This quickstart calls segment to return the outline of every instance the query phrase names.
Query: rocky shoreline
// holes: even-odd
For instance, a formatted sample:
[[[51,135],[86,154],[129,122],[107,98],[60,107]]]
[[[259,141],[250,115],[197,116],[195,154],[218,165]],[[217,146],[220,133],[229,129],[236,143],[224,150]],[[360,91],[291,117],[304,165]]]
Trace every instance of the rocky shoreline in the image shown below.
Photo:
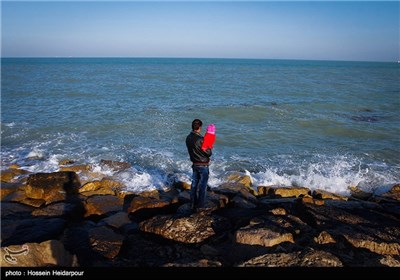
[[[192,213],[189,207],[189,184],[173,178],[166,189],[137,193],[126,192],[124,185],[114,178],[95,173],[89,165],[74,165],[72,161],[62,161],[58,172],[32,174],[13,164],[1,173],[1,267],[23,266],[36,267],[48,266],[81,267],[290,267],[400,267],[400,184],[394,185],[389,192],[379,196],[352,187],[350,198],[320,190],[312,191],[305,187],[253,186],[249,177],[238,173],[232,173],[219,187],[208,190],[207,210],[199,213]],[[100,163],[119,172],[131,167],[129,163],[104,160]]]

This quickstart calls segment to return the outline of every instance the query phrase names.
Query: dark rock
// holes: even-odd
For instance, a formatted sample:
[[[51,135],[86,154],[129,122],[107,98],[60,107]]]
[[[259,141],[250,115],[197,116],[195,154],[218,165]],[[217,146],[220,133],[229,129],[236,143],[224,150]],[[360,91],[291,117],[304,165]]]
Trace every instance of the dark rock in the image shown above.
[[[34,218],[30,218],[18,220],[2,220],[2,246],[14,245],[34,242],[35,243],[41,242],[52,239],[56,239],[60,236],[64,229],[66,225],[66,220],[59,218],[48,218],[36,217]]]
[[[180,262],[168,263],[162,266],[165,267],[220,267],[222,266],[221,262],[217,261],[210,260],[206,259],[201,259],[195,262],[190,262],[184,261]]]
[[[111,259],[118,255],[122,245],[124,237],[121,235],[116,233],[112,230],[106,227],[94,227],[88,231],[91,247],[92,245],[92,250],[109,259]]]
[[[102,220],[104,222],[108,225],[115,228],[120,228],[127,224],[131,223],[127,213],[122,211],[113,215]]]
[[[238,195],[237,194],[231,201],[234,207],[243,208],[256,208],[256,205],[253,203],[243,198],[242,196]]]
[[[35,209],[32,213],[33,216],[42,216],[55,217],[59,217],[68,216],[75,211],[76,205],[71,203],[61,202],[57,203],[51,204],[43,208]]]
[[[33,207],[17,203],[11,202],[3,202],[0,204],[1,208],[1,217],[2,219],[7,218],[13,218],[13,219],[22,217],[31,216],[30,215],[34,208]]]
[[[101,165],[106,166],[111,169],[115,171],[122,171],[130,168],[131,166],[131,164],[126,162],[120,162],[108,160],[101,160],[100,163]]]
[[[373,195],[372,193],[368,193],[363,191],[357,187],[355,186],[351,186],[353,187],[349,187],[352,199],[353,198],[363,200],[368,200]]]

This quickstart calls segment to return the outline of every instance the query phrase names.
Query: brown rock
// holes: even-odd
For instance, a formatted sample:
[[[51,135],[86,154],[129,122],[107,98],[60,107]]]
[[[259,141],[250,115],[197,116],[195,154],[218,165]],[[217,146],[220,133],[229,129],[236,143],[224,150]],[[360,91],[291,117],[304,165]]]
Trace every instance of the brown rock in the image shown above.
[[[41,243],[28,243],[21,245],[13,245],[1,248],[1,267],[46,267],[50,265],[62,267],[69,267],[77,265],[76,257],[71,255],[68,251],[66,251],[63,244],[57,240],[48,240]]]
[[[21,175],[29,174],[30,172],[25,170],[19,169],[10,169],[2,171],[1,170],[0,178],[1,182],[10,183],[18,182],[18,180]]]
[[[120,211],[122,210],[123,200],[115,196],[107,195],[103,195],[105,196],[93,196],[88,198],[85,205],[86,211],[85,215],[86,217],[92,215],[102,215],[111,212],[115,212]]]
[[[105,174],[97,172],[88,171],[86,170],[82,170],[84,171],[80,171],[79,174],[78,173],[81,183],[81,185],[94,181],[101,181],[105,176]]]
[[[336,243],[336,242],[332,236],[327,232],[326,231],[322,231],[317,237],[314,237],[314,241],[318,244],[323,244]]]
[[[1,200],[2,200],[7,196],[12,193],[18,190],[21,185],[22,184],[16,183],[9,183],[3,182],[2,181],[0,190]]]
[[[126,197],[134,196],[135,194],[134,192],[122,190],[117,190],[115,194],[117,196],[122,199],[124,199]]]
[[[25,199],[20,200],[19,203],[20,203],[38,208],[44,205],[46,202],[45,200],[41,199],[23,198]]]
[[[272,193],[271,189],[278,187],[276,186],[258,186],[257,190],[258,194],[258,196],[266,196]]]
[[[363,191],[362,190],[355,186],[350,186],[349,188],[351,195],[351,197],[362,200],[367,200],[373,195],[372,193],[368,193]]]
[[[166,238],[185,243],[199,243],[216,234],[216,231],[220,228],[226,227],[226,220],[221,217],[197,214],[193,214],[193,215],[176,219],[171,215],[156,216],[139,224],[140,230],[160,235]]]
[[[246,261],[238,266],[242,267],[340,267],[344,265],[341,262],[337,257],[326,251],[321,251],[307,250],[304,252],[280,253],[276,254],[267,254],[256,257]]]
[[[82,195],[87,197],[99,195],[115,195],[115,192],[109,189],[106,189],[102,188],[94,191],[89,191],[80,193],[82,194]]]
[[[39,199],[44,199],[48,203],[63,200],[70,196],[76,195],[80,186],[80,182],[78,177],[75,172],[69,172],[64,172],[44,173],[40,173],[34,174],[29,176],[26,188],[26,195],[28,198]]]
[[[105,178],[104,178],[100,181],[95,181],[89,182],[82,186],[79,190],[79,192],[86,196],[101,195],[114,195],[121,190],[124,186],[123,184],[117,181]]]
[[[301,260],[300,266],[307,267],[342,267],[343,265],[341,261],[334,255],[328,252],[324,251],[311,250],[311,251],[306,253],[302,255]]]
[[[104,222],[110,226],[114,227],[115,228],[119,228],[127,224],[131,223],[127,213],[122,211],[113,215],[102,220]]]
[[[191,184],[186,182],[180,181],[176,182],[175,182],[174,186],[176,189],[184,191],[185,190],[190,190],[191,188]]]
[[[94,182],[89,182],[85,184],[79,189],[79,193],[87,192],[92,191],[94,191],[100,188],[101,188],[102,184],[101,181],[92,181]]]
[[[343,196],[338,194],[331,193],[323,190],[314,190],[312,196],[318,199],[324,199],[341,200],[348,200],[348,197]]]
[[[66,215],[74,210],[74,205],[69,203],[61,202],[57,203],[51,204],[43,208],[36,209],[32,212],[32,216],[39,216],[58,217],[64,216]]]
[[[275,208],[269,211],[273,214],[276,215],[286,215],[287,213],[287,212],[284,208],[278,207],[280,208]]]
[[[200,260],[193,262],[181,261],[183,262],[168,263],[162,266],[165,267],[220,267],[222,266],[221,262],[212,260],[204,259],[200,259]]]
[[[119,252],[123,242],[124,238],[122,235],[116,233],[112,230],[106,227],[96,227],[89,230],[89,237],[92,250],[100,254],[109,259],[111,259],[117,256]]]
[[[294,252],[292,253],[287,253],[267,254],[261,255],[248,260],[238,265],[240,267],[287,267],[298,266],[301,261],[301,260],[300,256],[301,252]]]
[[[246,175],[242,175],[237,173],[232,173],[234,174],[229,175],[227,179],[228,182],[235,185],[239,185],[243,186],[248,189],[249,192],[254,195],[258,195],[257,190],[256,190],[253,188],[250,176]]]
[[[74,164],[75,162],[74,160],[68,159],[62,159],[59,161],[59,165],[67,165]]]
[[[9,169],[20,169],[21,167],[20,166],[16,164],[13,164],[9,166]]]
[[[311,197],[302,197],[301,200],[303,203],[315,204],[314,205],[320,206],[324,205],[324,200],[320,199],[316,199]]]
[[[67,171],[79,173],[85,171],[89,171],[93,168],[89,165],[75,165],[73,166],[68,166],[62,167],[61,166],[60,171]]]
[[[215,193],[224,195],[229,198],[232,198],[238,195],[239,195],[243,198],[255,204],[259,204],[257,199],[252,193],[250,189],[246,187],[241,184],[233,183],[224,183],[217,188],[212,191]]]
[[[361,232],[349,231],[346,233],[342,233],[342,234],[350,244],[351,243],[354,247],[360,248],[364,248],[369,250],[372,252],[383,255],[400,255],[400,244],[394,240],[391,242],[387,240],[383,240],[371,234],[366,234]]]
[[[155,189],[150,191],[145,191],[138,194],[138,195],[142,197],[155,198],[159,199],[160,195],[159,191]]]
[[[387,255],[389,256],[383,256],[379,261],[381,264],[390,267],[400,267],[400,261],[395,259],[393,256]]]
[[[2,200],[2,201],[11,202],[19,202],[27,198],[25,194],[25,191],[21,190],[19,190],[14,192],[13,192],[6,196]]]
[[[278,188],[273,188],[269,191],[274,195],[280,197],[286,198],[287,197],[296,197],[308,195],[310,192],[311,191],[307,188],[303,187],[276,187]]]
[[[128,208],[128,212],[133,213],[141,209],[148,208],[161,208],[170,204],[173,203],[171,200],[164,198],[165,199],[160,199],[152,197],[146,197],[138,196],[140,197],[135,197],[131,202],[129,207]]]
[[[390,192],[393,193],[400,193],[400,184],[396,184],[391,188]]]
[[[130,168],[131,166],[131,164],[126,162],[120,162],[108,160],[101,160],[100,164],[106,166],[111,169],[115,171],[122,171]]]
[[[102,188],[106,188],[111,189],[115,191],[124,189],[125,187],[126,186],[122,183],[118,181],[111,179],[107,178],[103,178],[101,181],[101,186]]]
[[[269,228],[265,227],[260,227],[260,225],[252,225],[241,228],[234,233],[236,243],[255,245],[259,245],[267,247],[271,247],[284,242],[289,242],[294,243],[293,236],[291,233],[283,231],[284,230],[274,226],[270,226]]]

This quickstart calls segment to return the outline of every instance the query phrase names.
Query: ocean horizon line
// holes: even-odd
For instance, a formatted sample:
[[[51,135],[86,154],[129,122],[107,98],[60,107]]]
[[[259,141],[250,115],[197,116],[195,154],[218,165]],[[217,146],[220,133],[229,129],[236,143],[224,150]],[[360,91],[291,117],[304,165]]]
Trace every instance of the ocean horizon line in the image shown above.
[[[340,62],[379,63],[399,63],[400,60],[396,61],[389,60],[385,61],[373,60],[355,60],[333,59],[312,59],[290,58],[257,58],[235,57],[193,57],[155,56],[93,56],[1,56],[1,59],[58,59],[56,58],[63,59],[185,59],[208,60],[212,59],[217,60],[257,60],[280,61],[305,61],[328,62]]]

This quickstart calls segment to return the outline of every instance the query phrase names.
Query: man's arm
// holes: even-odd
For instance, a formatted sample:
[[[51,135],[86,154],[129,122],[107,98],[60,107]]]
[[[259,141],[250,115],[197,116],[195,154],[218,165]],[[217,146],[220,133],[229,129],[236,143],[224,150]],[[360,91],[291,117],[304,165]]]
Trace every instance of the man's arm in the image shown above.
[[[208,148],[204,151],[205,150],[201,150],[203,151],[206,156],[207,154],[207,157],[211,157],[212,155],[212,149]]]

